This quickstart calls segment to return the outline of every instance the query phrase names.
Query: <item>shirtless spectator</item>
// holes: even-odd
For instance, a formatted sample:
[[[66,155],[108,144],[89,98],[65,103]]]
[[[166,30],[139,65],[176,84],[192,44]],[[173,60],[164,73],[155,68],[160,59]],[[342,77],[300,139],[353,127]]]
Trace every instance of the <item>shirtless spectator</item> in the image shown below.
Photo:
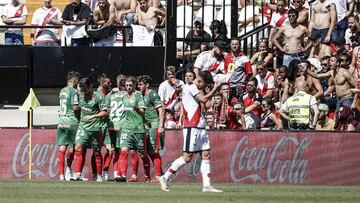
[[[306,27],[302,25],[297,22],[298,15],[299,15],[297,11],[293,9],[290,9],[288,13],[289,20],[290,24],[290,26],[284,27],[280,29],[278,33],[274,36],[274,43],[277,48],[279,48],[280,51],[284,53],[283,64],[283,65],[288,66],[290,62],[294,59],[299,59],[300,61],[303,57],[305,52],[311,47],[312,43],[312,42],[308,43],[308,45],[304,48],[302,45],[304,41],[305,36],[309,37],[310,36],[310,32],[309,31]],[[285,41],[285,46],[282,46],[279,41],[279,40],[282,35],[284,35]],[[298,1],[300,0],[295,0]]]
[[[136,17],[138,24],[144,26],[149,30],[154,30],[154,46],[163,46],[163,38],[162,34],[158,28],[155,27],[159,24],[158,19],[159,21],[158,16],[165,17],[166,13],[162,10],[158,8],[149,6],[148,0],[138,0],[140,5],[139,9],[136,10]]]
[[[311,66],[310,62],[307,60],[303,60],[298,64],[299,72],[300,70],[300,75],[297,79],[296,77],[296,83],[303,81],[307,84],[306,87],[307,87],[306,90],[307,93],[313,96],[318,100],[320,100],[323,96],[324,92],[320,82],[319,79],[314,78],[309,76],[308,74],[308,70],[310,70]]]
[[[312,5],[311,15],[311,19],[309,27],[311,34],[311,40],[315,41],[320,38],[321,38],[320,50],[318,58],[322,58],[324,56],[331,56],[331,50],[330,45],[332,32],[336,23],[336,8],[335,4],[333,4],[331,0],[319,0]]]
[[[278,75],[276,75],[275,89],[274,94],[274,102],[279,102],[281,99],[281,95],[283,94],[285,85],[286,75],[287,77],[288,68],[285,66],[281,65],[278,69]]]
[[[353,44],[352,44],[354,48],[353,49],[352,56],[352,60],[351,65],[349,70],[352,75],[354,75],[354,76],[357,81],[357,88],[360,88],[360,32],[357,32],[355,36],[353,36]]]
[[[96,25],[103,26],[109,26],[114,25],[114,21],[116,16],[115,6],[109,4],[107,0],[99,0],[97,5],[93,12],[93,16],[94,22]],[[115,35],[111,36],[109,36],[105,38],[97,39],[99,40],[94,43],[94,46],[113,46],[115,41]]]
[[[116,22],[118,25],[129,26],[133,24],[134,24],[134,20],[137,3],[137,1],[135,0],[113,0],[113,2],[112,3],[115,8],[116,12]],[[131,27],[127,33],[126,32],[127,39],[126,37],[126,42],[131,43],[133,39],[133,35]]]
[[[256,65],[256,70],[258,74],[254,77],[257,79],[258,83],[257,87],[257,91],[262,95],[263,99],[269,98],[273,98],[274,97],[275,83],[274,73],[267,70],[264,64],[264,62],[258,62]]]
[[[210,72],[214,78],[214,81],[218,81],[222,83],[227,81],[226,80],[226,76],[224,70],[224,52],[226,47],[226,43],[223,41],[216,41],[212,50],[210,51],[206,51],[201,53],[197,58],[194,65],[194,71],[197,75],[199,71],[205,71],[205,70]]]
[[[205,31],[204,30],[202,20],[201,18],[195,18],[194,23],[194,30],[187,33],[182,49],[177,51],[176,56],[177,54],[177,59],[180,60],[183,65],[183,67],[188,68],[192,68],[193,64],[193,58],[194,58],[202,52],[207,50],[209,45],[209,40],[210,42],[211,38],[210,34]],[[204,40],[205,41],[200,41],[200,40]]]
[[[236,38],[232,38],[230,42],[230,46],[231,52],[228,53],[225,58],[225,63],[224,68],[227,75],[228,81],[230,85],[232,95],[237,95],[244,90],[246,81],[249,75],[252,75],[252,71],[251,67],[250,60],[241,50],[241,46],[240,39],[235,37]]]
[[[47,26],[58,25],[63,25],[60,21],[61,17],[61,11],[57,8],[52,6],[52,0],[43,0],[43,6],[35,11],[33,15],[31,24],[34,25],[42,26],[49,25]],[[32,44],[35,46],[59,46],[60,44],[60,39],[59,32],[57,28],[38,28],[36,29],[32,29],[31,40],[32,38]]]
[[[165,109],[173,109],[177,103],[177,99],[180,95],[180,93],[184,84],[184,82],[178,79],[176,79],[176,70],[174,66],[168,66],[166,69],[166,74],[167,80],[166,80],[160,84],[158,91],[159,96],[161,101],[163,102]]]
[[[303,5],[305,4],[305,0],[292,0],[292,4],[293,4],[295,10],[299,12],[298,13],[297,23],[306,27],[308,27],[309,24],[308,19],[309,15],[308,8],[307,8]]]
[[[87,25],[90,19],[90,8],[84,3],[83,3],[79,0],[71,0],[71,3],[66,6],[62,15],[62,22],[65,26],[63,27],[65,35],[69,40],[70,38],[70,46],[90,46],[91,42],[91,40],[88,36],[85,30],[85,25]],[[68,44],[68,42],[65,43]]]
[[[27,7],[23,4],[20,3],[19,0],[11,0],[11,3],[8,4],[3,7],[0,14],[1,16],[2,22],[6,25],[24,25],[26,24],[27,16],[28,16]],[[24,45],[23,30],[22,28],[7,28],[5,32],[5,45]]]

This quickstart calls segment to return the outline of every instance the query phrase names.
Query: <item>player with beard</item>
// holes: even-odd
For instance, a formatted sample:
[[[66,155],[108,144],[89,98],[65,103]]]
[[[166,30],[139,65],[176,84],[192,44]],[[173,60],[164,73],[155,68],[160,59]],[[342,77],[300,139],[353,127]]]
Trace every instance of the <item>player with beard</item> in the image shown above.
[[[121,149],[119,161],[119,168],[122,175],[116,179],[119,181],[126,181],[126,177],[128,164],[128,158],[129,150],[133,149],[139,152],[142,159],[146,162],[145,155],[147,157],[144,144],[145,137],[144,118],[145,106],[143,97],[141,93],[135,90],[136,86],[136,78],[129,76],[131,77],[127,77],[125,85],[127,93],[123,98],[123,115],[119,122],[120,130],[120,139],[118,139],[116,146]],[[133,174],[132,178],[137,178],[136,174]]]
[[[79,83],[80,92],[79,99],[79,103],[81,110],[80,121],[75,140],[75,165],[74,174],[71,180],[81,180],[81,174],[83,166],[83,153],[84,145],[91,145],[95,155],[97,176],[97,181],[101,182],[103,180],[101,175],[102,171],[102,164],[101,147],[102,139],[101,134],[102,118],[107,117],[107,108],[104,102],[100,93],[94,91],[93,84],[89,78],[82,78]]]
[[[220,86],[220,82],[216,82],[214,86],[210,92],[206,94],[202,93],[202,92],[207,86],[213,82],[213,80],[210,72],[206,71],[200,71],[192,84],[186,84],[183,89],[183,104],[185,115],[184,121],[183,135],[184,139],[183,152],[182,156],[176,159],[165,173],[159,180],[162,191],[169,191],[168,181],[173,174],[178,171],[184,166],[191,161],[194,153],[200,152],[202,158],[200,170],[202,174],[203,184],[202,192],[223,192],[218,190],[211,186],[210,179],[211,170],[210,167],[210,144],[207,132],[205,128],[206,124],[204,116],[205,109],[202,109],[202,105],[205,105],[208,100],[210,100]]]
[[[147,129],[147,153],[150,157],[153,162],[155,169],[155,180],[152,180],[152,182],[158,182],[158,180],[162,174],[162,170],[161,165],[162,163],[159,151],[164,148],[164,117],[165,111],[162,103],[159,96],[156,91],[150,89],[151,81],[152,81],[151,76],[145,75],[140,77],[139,78],[139,82],[138,87],[143,96],[146,107],[145,114],[145,121]],[[150,180],[150,171],[146,171],[150,168],[144,168],[145,172],[146,180]]]

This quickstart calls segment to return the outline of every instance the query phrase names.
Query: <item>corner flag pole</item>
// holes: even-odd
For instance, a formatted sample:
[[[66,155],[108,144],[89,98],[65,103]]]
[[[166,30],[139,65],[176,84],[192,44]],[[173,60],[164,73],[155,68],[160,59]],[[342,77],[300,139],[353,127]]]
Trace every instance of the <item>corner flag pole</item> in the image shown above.
[[[29,144],[28,158],[29,163],[28,168],[28,176],[30,181],[32,178],[32,134],[33,116],[33,109],[39,106],[40,106],[40,104],[32,88],[30,88],[29,94],[28,96],[21,107],[19,107],[20,111],[28,111],[29,113],[29,136],[28,140]]]
[[[32,178],[32,134],[33,112],[32,108],[30,108],[30,113],[29,120],[30,118],[29,129],[29,153],[28,151],[29,159],[29,166],[28,164],[29,170],[28,169],[29,173],[29,175],[28,176],[30,181]]]

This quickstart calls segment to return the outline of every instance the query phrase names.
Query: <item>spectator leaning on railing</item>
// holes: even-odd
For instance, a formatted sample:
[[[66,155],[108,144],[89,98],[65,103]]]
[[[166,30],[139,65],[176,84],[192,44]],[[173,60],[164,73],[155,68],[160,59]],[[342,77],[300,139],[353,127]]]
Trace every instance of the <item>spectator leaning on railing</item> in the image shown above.
[[[35,26],[44,26],[59,25],[63,25],[60,21],[61,17],[61,11],[57,8],[52,6],[52,0],[43,0],[43,6],[37,9],[34,13],[32,18],[32,22],[31,24]],[[35,28],[37,29],[32,29],[31,35],[32,43],[33,46],[59,46],[60,44],[60,38],[59,33],[57,28]]]
[[[27,16],[28,14],[26,5],[20,3],[19,0],[13,0],[8,4],[3,7],[1,13],[1,18],[2,20],[5,25],[22,25],[26,24]],[[5,45],[23,45],[24,43],[23,32],[22,28],[7,28],[5,32]]]

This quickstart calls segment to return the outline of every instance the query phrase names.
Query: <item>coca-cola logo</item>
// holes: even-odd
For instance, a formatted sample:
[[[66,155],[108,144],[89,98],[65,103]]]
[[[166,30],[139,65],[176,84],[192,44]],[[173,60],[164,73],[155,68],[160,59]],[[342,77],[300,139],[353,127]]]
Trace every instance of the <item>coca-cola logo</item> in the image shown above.
[[[37,177],[48,177],[52,178],[56,176],[58,172],[57,165],[57,156],[58,146],[54,144],[34,144],[32,150],[32,173]],[[12,169],[13,175],[19,178],[23,177],[28,175],[29,147],[28,139],[30,134],[26,133],[19,141],[15,149],[12,161]]]
[[[191,179],[196,179],[200,171],[201,163],[202,160],[201,157],[200,153],[196,153],[198,154],[194,154],[194,156],[192,160],[187,164],[185,166],[183,170],[185,170],[187,177],[189,177]],[[169,162],[166,164],[165,171],[166,171],[170,168],[173,162]],[[175,178],[179,175],[179,171],[178,171],[170,178],[173,179],[177,179]]]
[[[283,137],[272,147],[249,147],[249,140],[248,136],[243,136],[237,144],[232,155],[230,165],[230,176],[233,182],[239,182],[251,180],[255,183],[261,182],[268,183],[280,183],[301,184],[305,183],[308,164],[308,160],[303,159],[303,154],[309,147],[311,143],[310,138],[306,137],[299,141],[297,137],[287,136]]]

